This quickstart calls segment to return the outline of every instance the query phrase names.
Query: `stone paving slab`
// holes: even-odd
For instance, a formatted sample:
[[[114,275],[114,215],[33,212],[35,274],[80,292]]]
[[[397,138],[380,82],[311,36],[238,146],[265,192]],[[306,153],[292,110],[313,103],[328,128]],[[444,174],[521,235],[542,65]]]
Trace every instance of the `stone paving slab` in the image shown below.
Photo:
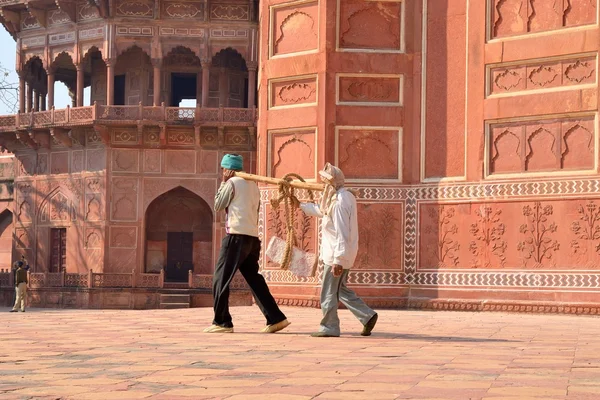
[[[257,307],[237,307],[233,309],[235,334],[204,334],[200,332],[211,322],[212,310],[208,308],[164,310],[66,310],[30,309],[25,313],[6,313],[0,317],[0,399],[228,399],[232,400],[311,399],[377,400],[382,399],[600,399],[600,318],[587,316],[407,311],[382,310],[372,337],[360,337],[361,326],[346,309],[340,311],[343,335],[339,338],[313,338],[309,336],[320,320],[320,310],[288,307],[283,309],[293,325],[278,334],[260,334],[264,320]]]

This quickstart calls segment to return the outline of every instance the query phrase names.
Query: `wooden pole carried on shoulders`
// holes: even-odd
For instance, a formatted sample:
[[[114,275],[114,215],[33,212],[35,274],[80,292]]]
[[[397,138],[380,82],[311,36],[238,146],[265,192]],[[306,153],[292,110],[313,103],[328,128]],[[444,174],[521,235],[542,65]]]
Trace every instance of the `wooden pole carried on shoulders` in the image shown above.
[[[251,174],[244,172],[239,171],[235,173],[235,175],[244,179],[257,182],[275,185],[278,185],[285,180],[278,178],[266,177],[258,175]],[[324,191],[324,184],[319,183],[307,182],[303,182],[299,180],[289,180],[289,185],[294,188],[311,190],[316,191]]]

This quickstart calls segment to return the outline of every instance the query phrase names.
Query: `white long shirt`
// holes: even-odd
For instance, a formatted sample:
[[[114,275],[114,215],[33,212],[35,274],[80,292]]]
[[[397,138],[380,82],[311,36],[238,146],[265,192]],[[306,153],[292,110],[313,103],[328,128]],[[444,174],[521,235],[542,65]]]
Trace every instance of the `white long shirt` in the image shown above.
[[[225,210],[227,215],[226,220],[226,230],[227,234],[238,234],[258,237],[258,218],[260,203],[260,193],[258,187],[255,182],[247,181],[239,177],[232,177],[226,182],[222,183],[215,197],[214,211]]]
[[[356,258],[358,250],[358,235],[357,206],[355,196],[345,188],[342,188],[337,191],[336,197],[329,215],[323,215],[320,210],[317,204],[311,203],[305,203],[301,204],[301,209],[308,215],[322,218],[322,236],[320,252],[320,258],[325,265],[341,265],[344,269],[348,269],[352,268]]]

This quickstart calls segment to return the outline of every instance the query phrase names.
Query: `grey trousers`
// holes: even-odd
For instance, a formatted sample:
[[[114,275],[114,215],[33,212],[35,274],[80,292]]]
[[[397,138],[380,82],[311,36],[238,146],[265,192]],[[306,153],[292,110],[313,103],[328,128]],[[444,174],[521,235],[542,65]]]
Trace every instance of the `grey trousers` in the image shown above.
[[[347,287],[346,283],[348,279],[349,269],[344,269],[341,276],[335,277],[332,272],[332,266],[326,265],[324,267],[321,294],[321,307],[323,315],[320,325],[319,331],[336,336],[340,336],[340,321],[338,315],[338,304],[340,300],[364,326],[376,313],[362,300],[358,297],[354,291]]]

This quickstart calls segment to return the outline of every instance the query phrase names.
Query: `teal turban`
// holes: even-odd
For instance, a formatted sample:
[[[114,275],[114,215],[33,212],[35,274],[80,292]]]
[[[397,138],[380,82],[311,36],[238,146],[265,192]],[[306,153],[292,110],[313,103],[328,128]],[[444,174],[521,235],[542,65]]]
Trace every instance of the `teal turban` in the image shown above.
[[[221,162],[221,167],[227,169],[237,171],[241,171],[243,168],[243,158],[241,155],[233,154],[225,154]]]

